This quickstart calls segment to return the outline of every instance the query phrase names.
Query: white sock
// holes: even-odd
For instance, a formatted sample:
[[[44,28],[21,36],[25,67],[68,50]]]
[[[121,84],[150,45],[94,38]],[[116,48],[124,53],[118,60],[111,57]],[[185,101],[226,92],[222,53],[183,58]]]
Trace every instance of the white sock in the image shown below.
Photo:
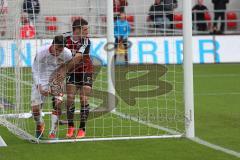
[[[53,114],[52,113],[51,120],[51,131],[55,131],[57,129],[58,117],[57,115]]]

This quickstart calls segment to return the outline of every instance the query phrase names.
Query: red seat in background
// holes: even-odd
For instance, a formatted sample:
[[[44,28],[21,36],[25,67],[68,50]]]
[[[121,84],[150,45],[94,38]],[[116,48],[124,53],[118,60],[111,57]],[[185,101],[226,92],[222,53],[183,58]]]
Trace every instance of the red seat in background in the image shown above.
[[[211,28],[212,18],[209,12],[205,12],[204,14],[204,18],[208,25],[208,29],[210,29]]]
[[[173,18],[174,22],[173,22],[176,30],[177,29],[182,29],[183,28],[183,24],[182,23],[183,17],[181,13],[175,13]]]
[[[30,39],[35,38],[36,32],[35,27],[30,25],[31,24],[27,24],[23,25],[20,29],[20,35],[21,39]]]
[[[226,16],[227,22],[227,27],[230,29],[236,29],[237,27],[237,13],[232,11],[228,11],[230,12],[227,12]]]
[[[129,23],[131,27],[131,32],[135,31],[134,30],[134,22],[135,20],[133,15],[126,15],[126,19]]]
[[[204,15],[204,19],[209,22],[212,20],[210,19],[212,19],[210,14],[208,13],[210,12],[205,12]]]
[[[56,32],[58,28],[56,24],[57,22],[57,17],[53,16],[47,16],[46,18],[45,16],[46,29],[47,31]]]

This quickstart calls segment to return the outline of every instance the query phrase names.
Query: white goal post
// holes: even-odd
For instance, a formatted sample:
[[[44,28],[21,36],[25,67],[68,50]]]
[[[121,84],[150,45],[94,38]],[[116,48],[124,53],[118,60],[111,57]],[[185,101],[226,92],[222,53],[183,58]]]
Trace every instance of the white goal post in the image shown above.
[[[194,104],[193,77],[193,60],[192,41],[192,1],[190,0],[183,0],[183,7],[184,5],[183,14],[183,27],[184,51],[184,91],[185,105],[185,109],[186,123],[185,121],[186,129],[186,137],[190,138],[194,138],[195,136],[194,117]]]
[[[100,0],[93,1],[87,0],[74,1],[57,0],[56,6],[52,6],[53,10],[47,6],[45,0],[40,1],[43,8],[36,20],[30,23],[36,28],[36,34],[34,38],[20,38],[21,18],[21,7],[24,0],[9,0],[9,10],[15,12],[8,15],[8,26],[16,25],[7,31],[7,36],[0,39],[0,59],[5,58],[0,63],[0,125],[5,126],[11,132],[23,139],[38,143],[53,143],[87,141],[147,139],[160,138],[175,138],[184,137],[195,138],[194,113],[192,33],[192,0],[185,0],[177,2],[181,8],[171,13],[173,16],[177,11],[183,15],[183,22],[172,21],[173,28],[153,28],[146,19],[152,0],[142,0],[137,7],[129,0],[125,9],[125,13],[131,28],[131,32],[128,38],[131,48],[126,49],[128,56],[127,65],[122,62],[124,58],[122,53],[116,53],[120,44],[115,45],[114,26],[119,17],[113,11],[113,0],[104,1]],[[58,35],[71,30],[72,20],[77,18],[85,18],[89,23],[89,35],[91,42],[91,56],[95,69],[92,93],[89,98],[90,112],[86,127],[86,137],[81,139],[67,139],[65,135],[67,131],[66,107],[64,102],[62,106],[63,113],[58,124],[56,140],[47,137],[51,127],[51,114],[52,108],[51,97],[48,97],[43,107],[42,116],[45,122],[44,139],[35,138],[35,123],[32,117],[30,100],[32,81],[31,65],[37,50],[46,43],[51,43],[53,36]],[[80,102],[78,94],[75,100],[76,109],[74,121],[77,129],[79,122]],[[55,17],[57,21],[46,22],[47,17]],[[178,22],[183,24],[182,30],[174,27]],[[0,147],[3,141],[0,134]],[[63,13],[58,10],[64,6]],[[47,25],[56,26],[49,29]],[[164,21],[164,27],[168,23]]]

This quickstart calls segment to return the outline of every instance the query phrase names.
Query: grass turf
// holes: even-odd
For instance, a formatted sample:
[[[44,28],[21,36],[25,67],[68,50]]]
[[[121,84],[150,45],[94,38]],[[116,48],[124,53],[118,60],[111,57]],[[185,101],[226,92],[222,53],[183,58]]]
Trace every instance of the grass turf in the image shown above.
[[[52,144],[48,145],[44,144],[37,145],[28,143],[17,138],[8,132],[5,128],[1,127],[0,129],[0,133],[9,146],[6,148],[0,148],[0,159],[30,159],[34,157],[34,159],[58,159],[58,160],[71,158],[74,159],[78,158],[87,159],[148,159],[189,160],[193,159],[216,160],[225,160],[237,159],[237,158],[218,151],[216,151],[190,141],[184,138],[180,139],[157,139],[145,140],[123,141],[97,142],[68,143],[64,144]],[[194,72],[195,104],[195,117],[196,135],[201,138],[215,144],[240,152],[240,139],[239,135],[240,131],[240,109],[239,107],[240,101],[239,97],[240,93],[240,84],[239,86],[240,77],[239,64],[218,64],[216,65],[194,65]],[[125,112],[124,106],[121,111]],[[142,134],[151,133],[148,131]],[[139,127],[143,128],[144,126]]]

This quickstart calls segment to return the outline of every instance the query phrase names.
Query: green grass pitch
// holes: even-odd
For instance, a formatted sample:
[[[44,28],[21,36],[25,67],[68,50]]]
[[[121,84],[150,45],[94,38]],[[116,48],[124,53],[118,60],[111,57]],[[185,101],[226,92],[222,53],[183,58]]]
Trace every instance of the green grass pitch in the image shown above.
[[[53,160],[76,159],[128,159],[139,160],[143,159],[180,160],[234,160],[239,158],[206,147],[191,141],[185,138],[175,139],[155,139],[133,140],[70,143],[56,144],[32,144],[26,141],[19,139],[13,135],[4,127],[0,127],[0,134],[9,146],[5,148],[0,148],[0,160],[6,160],[49,159]],[[209,142],[235,151],[240,153],[240,82],[240,64],[206,64],[204,65],[194,65],[195,122],[196,136]],[[172,115],[182,115],[183,110],[182,95],[182,77],[177,74],[182,72],[180,67],[174,68],[171,65],[166,72],[163,67],[159,72],[159,78],[152,81],[151,74],[147,80],[151,86],[144,86],[141,81],[141,74],[150,74],[143,72],[136,75],[140,81],[134,83],[128,80],[135,78],[134,71],[129,73],[125,73],[124,69],[118,72],[121,75],[116,75],[117,101],[119,107],[117,111],[133,116],[140,115],[140,118],[152,123],[174,129],[180,132],[184,132],[183,119],[181,116],[176,121],[171,121]],[[109,113],[103,115],[89,120],[87,133],[89,137],[111,137],[114,135],[119,135],[128,136],[133,135],[137,136],[146,135],[160,135],[166,133],[160,130],[152,128],[132,121],[123,119]],[[103,105],[105,100],[106,90],[106,76],[100,73],[97,77],[95,85],[97,98],[92,100],[92,104]],[[24,112],[29,110],[29,95],[23,94],[25,103]],[[1,77],[1,83],[12,89],[8,94],[14,94],[14,85],[9,82],[3,82]],[[26,121],[28,131],[34,130],[33,120],[30,119]],[[157,80],[159,86],[165,86],[164,90],[158,92],[154,87]],[[60,127],[59,137],[63,137],[66,131],[64,127]],[[149,95],[148,101],[144,97],[144,90],[154,95]],[[22,77],[22,81],[29,81],[32,75]],[[134,95],[135,90],[142,90],[142,95]],[[30,87],[24,86],[24,93],[29,93]],[[143,106],[154,106],[154,104],[161,107],[154,107],[148,108]],[[49,111],[51,105],[44,107]],[[139,88],[135,83],[143,85]],[[125,79],[121,79],[122,75],[125,75]],[[131,88],[130,91],[123,88]],[[44,119],[50,119],[46,115]],[[152,117],[158,116],[158,120]],[[158,73],[156,69],[153,73]],[[101,94],[97,91],[101,89]],[[178,107],[176,112],[176,102]],[[12,98],[11,102],[16,101]],[[150,116],[146,117],[145,113]],[[1,71],[2,75],[5,72]],[[123,83],[125,81],[129,83]]]

